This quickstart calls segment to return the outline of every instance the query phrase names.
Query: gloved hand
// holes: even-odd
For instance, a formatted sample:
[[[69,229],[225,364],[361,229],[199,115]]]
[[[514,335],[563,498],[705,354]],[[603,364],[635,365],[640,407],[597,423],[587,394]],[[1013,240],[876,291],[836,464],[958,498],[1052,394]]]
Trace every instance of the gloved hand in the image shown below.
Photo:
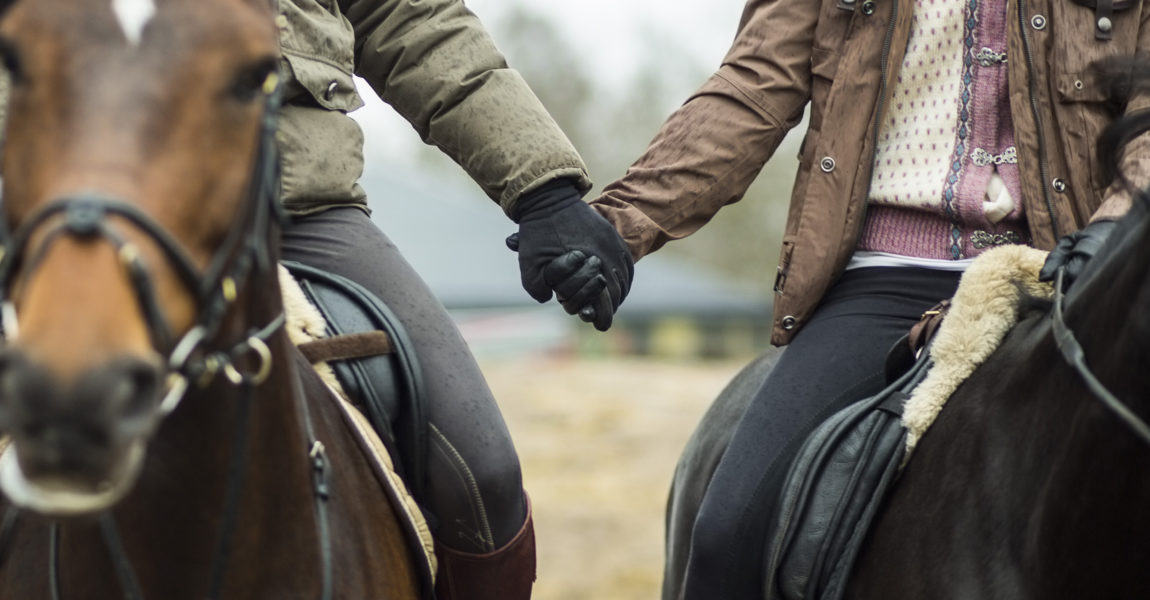
[[[1063,281],[1064,287],[1068,287],[1077,277],[1081,275],[1086,264],[1097,252],[1116,226],[1116,221],[1096,221],[1089,224],[1084,228],[1060,239],[1048,256],[1039,274],[1039,281],[1054,281],[1059,267],[1066,266]]]
[[[519,199],[513,218],[519,225],[519,232],[507,238],[507,246],[518,253],[523,288],[538,302],[546,302],[555,294],[566,311],[594,324],[596,330],[605,331],[610,327],[615,312],[626,297],[633,279],[633,259],[625,243],[609,222],[582,200],[574,184],[565,179],[551,182]]]

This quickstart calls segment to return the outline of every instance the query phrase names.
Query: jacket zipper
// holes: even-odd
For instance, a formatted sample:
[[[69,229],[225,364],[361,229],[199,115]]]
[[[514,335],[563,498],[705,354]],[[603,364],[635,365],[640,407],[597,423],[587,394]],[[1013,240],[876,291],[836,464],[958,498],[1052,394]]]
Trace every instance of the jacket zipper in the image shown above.
[[[1044,201],[1049,215],[1055,241],[1062,237],[1055,214],[1051,195],[1048,162],[1046,156],[1046,140],[1035,88],[1036,82],[1034,57],[1030,45],[1026,19],[1026,0],[1018,0],[1018,17],[1028,72],[1028,92],[1039,146],[1038,150],[1039,168]]]

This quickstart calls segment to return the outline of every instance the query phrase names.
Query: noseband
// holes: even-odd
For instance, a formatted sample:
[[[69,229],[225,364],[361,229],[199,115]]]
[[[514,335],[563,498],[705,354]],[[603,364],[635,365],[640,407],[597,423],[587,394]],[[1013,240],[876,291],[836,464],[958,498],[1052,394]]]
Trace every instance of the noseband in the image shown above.
[[[1105,386],[1093,373],[1086,364],[1085,352],[1064,319],[1063,310],[1063,281],[1066,267],[1058,268],[1054,289],[1054,303],[1051,313],[1052,328],[1056,344],[1065,361],[1082,377],[1088,389],[1138,437],[1150,445],[1150,426],[1112,393]]]

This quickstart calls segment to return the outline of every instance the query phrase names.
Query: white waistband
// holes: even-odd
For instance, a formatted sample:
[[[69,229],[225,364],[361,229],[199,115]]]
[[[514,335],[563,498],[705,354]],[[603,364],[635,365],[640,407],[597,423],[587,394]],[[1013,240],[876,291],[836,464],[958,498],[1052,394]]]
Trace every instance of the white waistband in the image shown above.
[[[950,271],[964,271],[973,262],[973,258],[953,260],[920,258],[882,252],[868,251],[856,251],[847,266],[846,270],[871,267],[912,267]]]

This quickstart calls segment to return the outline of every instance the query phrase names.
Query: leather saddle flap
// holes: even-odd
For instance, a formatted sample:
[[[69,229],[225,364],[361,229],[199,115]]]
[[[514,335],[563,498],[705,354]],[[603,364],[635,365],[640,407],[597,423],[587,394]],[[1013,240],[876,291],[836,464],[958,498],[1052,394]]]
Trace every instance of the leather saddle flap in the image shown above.
[[[924,377],[930,362],[928,352],[923,352],[912,368],[878,394],[855,403],[833,415],[810,434],[793,462],[781,492],[778,511],[767,541],[765,595],[768,600],[818,599],[823,600],[841,598],[848,575],[866,534],[888,490],[898,475],[905,452],[906,429],[902,422],[902,406],[914,386]]]

